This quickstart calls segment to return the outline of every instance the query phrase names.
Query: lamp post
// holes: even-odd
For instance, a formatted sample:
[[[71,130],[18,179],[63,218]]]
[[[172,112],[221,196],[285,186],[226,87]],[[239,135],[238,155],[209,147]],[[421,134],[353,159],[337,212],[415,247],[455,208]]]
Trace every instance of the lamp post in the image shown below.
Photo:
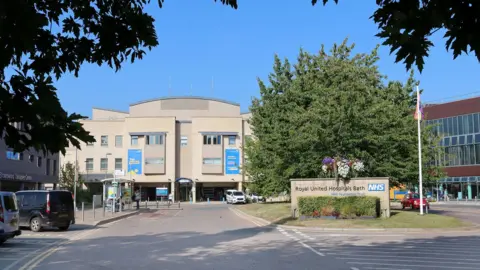
[[[74,171],[75,169],[74,184],[74,208],[76,212],[77,210],[77,206],[76,204],[77,198],[76,194],[77,195],[76,189],[78,181],[78,149],[76,146],[75,151],[75,164]]]

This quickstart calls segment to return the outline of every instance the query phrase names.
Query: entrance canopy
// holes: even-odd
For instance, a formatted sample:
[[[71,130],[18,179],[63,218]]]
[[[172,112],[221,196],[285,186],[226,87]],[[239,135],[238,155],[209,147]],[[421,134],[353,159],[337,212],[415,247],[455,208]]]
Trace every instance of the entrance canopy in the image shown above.
[[[193,182],[193,180],[189,178],[185,178],[181,177],[182,178],[178,178],[174,181],[179,183],[182,184],[189,184]]]
[[[132,183],[135,181],[133,180],[132,180],[124,178],[107,178],[102,180],[99,182],[106,183],[116,182],[121,183]]]

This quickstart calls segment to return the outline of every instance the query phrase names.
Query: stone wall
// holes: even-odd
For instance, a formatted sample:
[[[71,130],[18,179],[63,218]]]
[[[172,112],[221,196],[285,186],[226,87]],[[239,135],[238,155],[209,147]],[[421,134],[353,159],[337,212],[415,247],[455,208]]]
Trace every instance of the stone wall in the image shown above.
[[[305,196],[336,196],[340,197],[353,196],[375,196],[380,198],[380,212],[383,217],[390,217],[389,178],[354,178],[347,181],[332,179],[313,178],[307,179],[291,179],[291,201],[292,217],[298,217],[298,197]]]

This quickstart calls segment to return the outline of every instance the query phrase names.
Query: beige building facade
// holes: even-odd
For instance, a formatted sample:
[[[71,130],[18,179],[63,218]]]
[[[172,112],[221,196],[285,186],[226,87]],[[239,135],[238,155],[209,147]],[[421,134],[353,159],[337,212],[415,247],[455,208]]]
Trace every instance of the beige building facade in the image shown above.
[[[156,188],[167,188],[176,201],[222,200],[226,189],[242,189],[246,178],[241,169],[244,159],[242,148],[245,138],[252,134],[247,122],[250,114],[241,114],[239,104],[222,100],[188,96],[189,97],[173,97],[154,99],[131,104],[128,112],[97,108],[93,108],[92,118],[81,122],[97,141],[91,145],[83,145],[81,150],[69,149],[61,162],[78,162],[81,174],[87,183],[101,185],[99,180],[112,177],[115,170],[125,171],[125,177],[134,180],[134,186],[141,189],[142,199],[156,200]]]

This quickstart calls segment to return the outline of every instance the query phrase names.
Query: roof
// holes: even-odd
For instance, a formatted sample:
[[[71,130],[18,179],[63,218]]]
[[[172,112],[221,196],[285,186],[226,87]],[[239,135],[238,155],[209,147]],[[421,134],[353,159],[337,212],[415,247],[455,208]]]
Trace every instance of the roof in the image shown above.
[[[129,114],[129,112],[118,110],[105,108],[95,107],[91,108],[93,109],[107,111],[114,112],[118,113]]]
[[[174,96],[172,97],[163,97],[150,99],[137,102],[130,104],[130,106],[140,105],[141,104],[146,103],[163,100],[180,99],[194,99],[203,100],[214,101],[229,104],[235,106],[240,106],[240,104],[221,99],[211,98],[196,96]]]

